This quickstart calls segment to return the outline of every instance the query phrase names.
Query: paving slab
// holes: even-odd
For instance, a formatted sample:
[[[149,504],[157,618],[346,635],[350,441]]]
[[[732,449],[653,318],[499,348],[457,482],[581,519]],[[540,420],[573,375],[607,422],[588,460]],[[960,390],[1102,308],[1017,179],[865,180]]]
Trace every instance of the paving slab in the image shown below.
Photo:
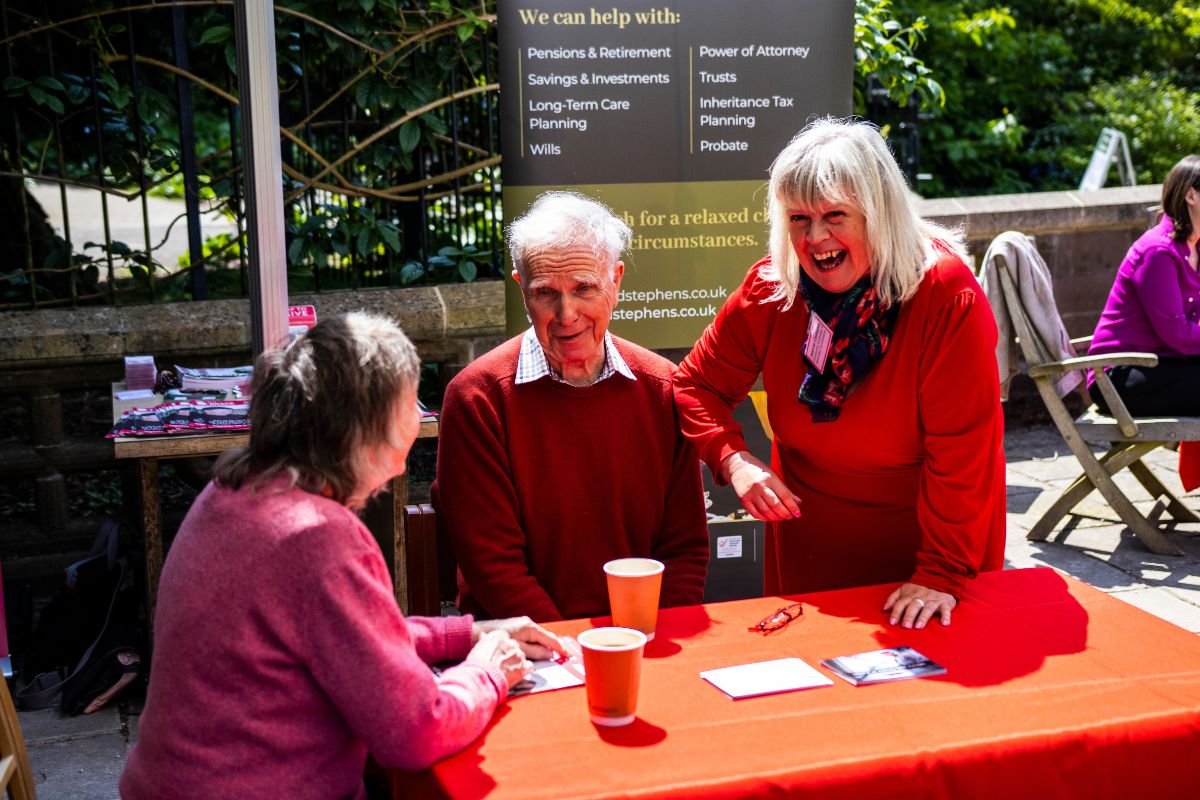
[[[72,717],[65,715],[56,707],[20,713],[20,719],[23,735],[28,745],[46,744],[75,739],[91,737],[119,730],[121,725],[120,714],[116,705],[109,705],[92,714]]]
[[[1200,606],[1184,601],[1169,592],[1150,588],[1111,592],[1112,596],[1120,599],[1191,632],[1200,634]]]
[[[127,747],[124,737],[118,729],[105,734],[38,745],[28,748],[38,796],[50,800],[105,800],[118,797],[117,784],[125,762]]]

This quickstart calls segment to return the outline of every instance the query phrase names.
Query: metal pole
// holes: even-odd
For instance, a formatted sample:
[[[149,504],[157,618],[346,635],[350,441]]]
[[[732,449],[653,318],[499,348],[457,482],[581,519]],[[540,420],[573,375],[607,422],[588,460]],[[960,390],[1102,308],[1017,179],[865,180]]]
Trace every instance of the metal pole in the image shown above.
[[[193,301],[207,299],[207,292],[200,213],[198,169],[197,164],[191,82],[181,76],[176,76],[176,85],[180,132],[180,159],[184,182],[184,193],[189,251],[190,275]],[[172,22],[175,65],[184,72],[190,71],[186,27],[185,8],[177,6],[172,9]]]
[[[235,4],[235,26],[239,87],[239,101],[244,141],[244,180],[250,266],[250,290],[253,354],[257,356],[265,350],[281,346],[287,341],[287,306],[286,253],[282,182],[278,88],[273,7],[271,0],[238,0]]]

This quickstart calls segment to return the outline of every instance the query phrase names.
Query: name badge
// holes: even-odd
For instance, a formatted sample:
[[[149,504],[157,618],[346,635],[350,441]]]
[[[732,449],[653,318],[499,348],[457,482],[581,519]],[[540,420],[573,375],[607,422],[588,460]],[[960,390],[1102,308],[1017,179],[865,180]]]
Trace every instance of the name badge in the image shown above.
[[[815,313],[810,313],[806,340],[804,348],[804,356],[819,373],[824,371],[831,347],[832,335],[832,329]]]

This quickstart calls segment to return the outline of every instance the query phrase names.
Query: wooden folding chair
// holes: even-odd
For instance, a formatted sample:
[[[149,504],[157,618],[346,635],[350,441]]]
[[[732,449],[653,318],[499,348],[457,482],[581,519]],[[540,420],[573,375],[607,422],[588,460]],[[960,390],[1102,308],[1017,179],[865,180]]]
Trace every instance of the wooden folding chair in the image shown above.
[[[0,786],[11,800],[36,800],[36,791],[33,773],[13,702],[6,682],[0,679],[0,752]]]
[[[1002,256],[997,256],[999,277],[1011,321],[1031,376],[1049,413],[1083,470],[1026,535],[1029,540],[1045,541],[1062,518],[1095,489],[1143,544],[1158,555],[1184,555],[1147,517],[1140,513],[1113,480],[1113,476],[1127,468],[1156,501],[1161,498],[1171,516],[1179,522],[1200,522],[1200,518],[1163,485],[1141,459],[1157,448],[1173,442],[1200,440],[1200,418],[1133,418],[1103,368],[1117,365],[1157,366],[1158,356],[1148,353],[1115,353],[1059,360],[1037,334]],[[1094,369],[1095,379],[1113,416],[1103,415],[1093,403],[1080,417],[1074,419],[1056,390],[1055,383],[1068,371]],[[1109,450],[1098,459],[1086,442],[1091,441],[1109,443]],[[1073,346],[1090,341],[1091,337],[1072,340]]]

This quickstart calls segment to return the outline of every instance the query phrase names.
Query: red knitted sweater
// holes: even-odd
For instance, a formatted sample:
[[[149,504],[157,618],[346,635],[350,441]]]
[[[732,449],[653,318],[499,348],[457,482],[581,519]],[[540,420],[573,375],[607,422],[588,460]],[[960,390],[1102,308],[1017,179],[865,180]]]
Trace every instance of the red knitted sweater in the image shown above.
[[[451,537],[460,567],[460,608],[492,617],[527,615],[538,621],[608,614],[604,561],[625,556],[653,557],[665,563],[661,603],[666,606],[701,602],[709,553],[699,460],[679,430],[670,381],[673,364],[654,353],[614,336],[615,345],[638,380],[614,375],[590,387],[570,387],[546,377],[520,386],[514,383],[521,336],[517,336],[471,364],[448,386],[442,410],[437,475],[432,497],[438,513],[439,534]]]

